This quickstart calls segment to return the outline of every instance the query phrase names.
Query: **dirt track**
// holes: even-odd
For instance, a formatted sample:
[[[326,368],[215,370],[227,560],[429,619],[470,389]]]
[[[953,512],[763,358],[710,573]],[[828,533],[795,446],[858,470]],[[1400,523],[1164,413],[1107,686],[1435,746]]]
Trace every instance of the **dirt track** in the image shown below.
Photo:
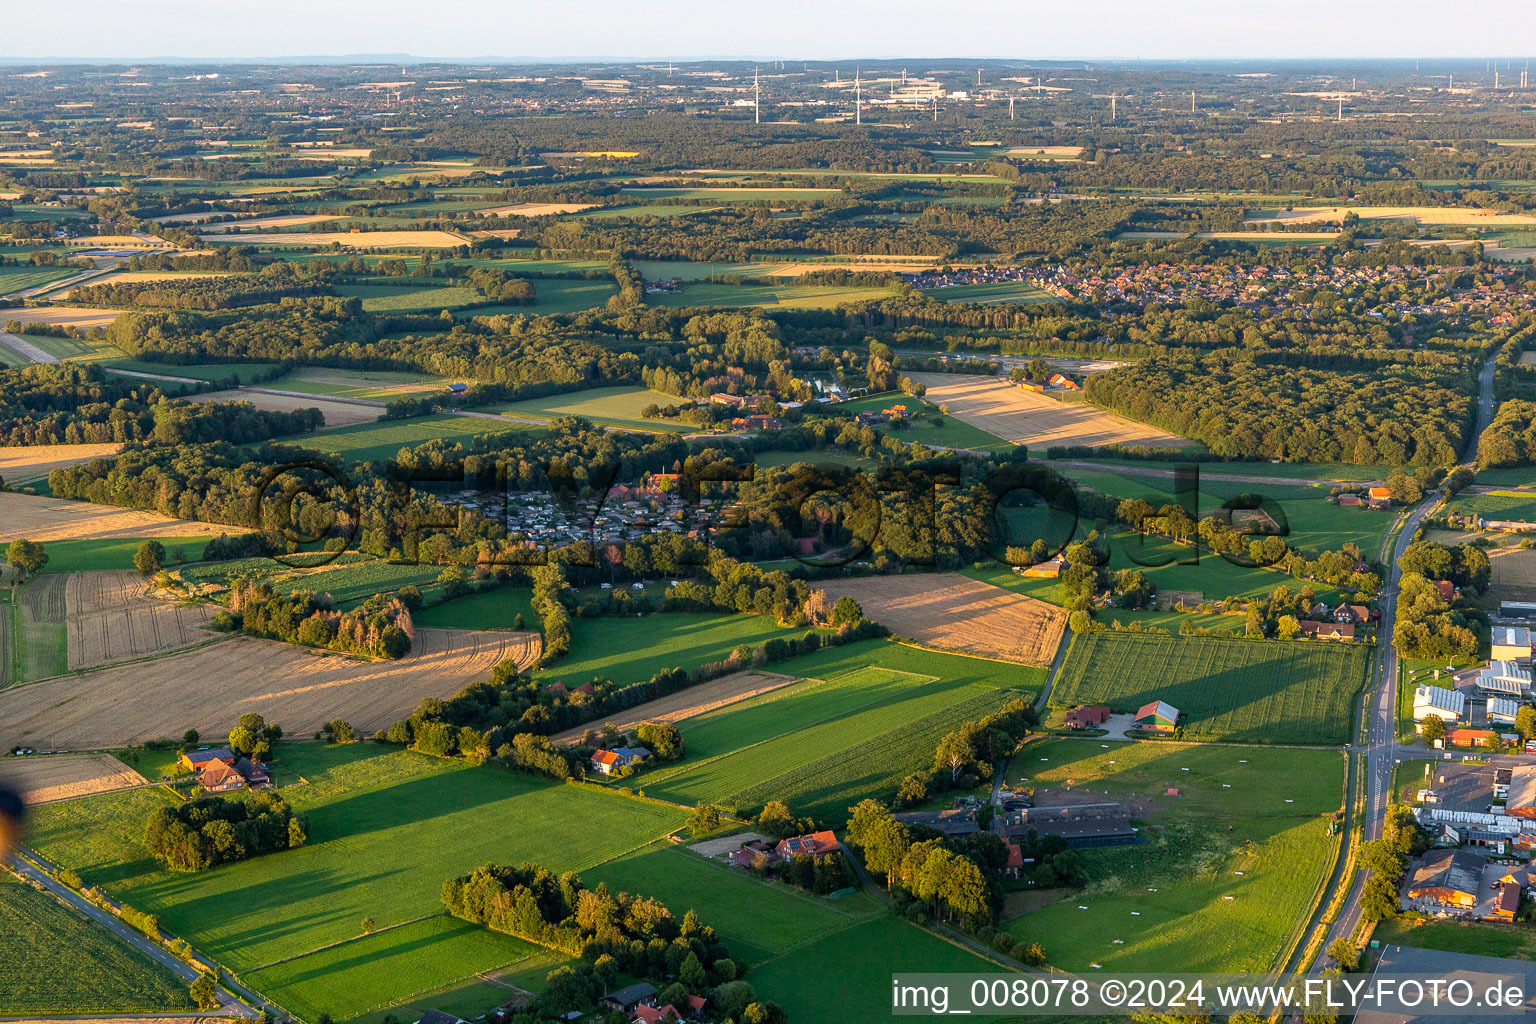
[[[1067,403],[1011,385],[997,377],[915,372],[911,377],[927,386],[926,401],[946,406],[952,416],[1005,440],[1035,448],[1058,446],[1121,444],[1146,444],[1156,446],[1182,446],[1189,441],[1085,403]]]
[[[142,784],[147,781],[139,773],[109,754],[69,754],[0,759],[0,777],[17,789],[25,802],[29,805],[117,790]]]
[[[715,681],[688,688],[667,696],[632,708],[604,722],[595,722],[557,734],[552,739],[556,742],[567,742],[581,739],[585,732],[611,722],[621,730],[627,730],[643,722],[678,722],[771,691],[798,681],[798,677],[757,670],[745,670],[722,677]]]
[[[69,575],[65,589],[67,624],[68,668],[75,671],[179,649],[216,638],[206,627],[215,612],[209,605],[180,606],[148,595],[148,581],[137,572],[83,572]]]
[[[190,727],[209,735],[221,735],[240,714],[255,711],[294,734],[312,733],[337,716],[368,733],[406,716],[426,696],[448,698],[470,683],[484,679],[497,662],[510,657],[526,668],[537,659],[541,644],[538,634],[420,629],[411,653],[399,661],[366,661],[274,641],[235,637],[186,652],[53,679],[0,692],[0,749],[19,743],[52,742],[63,748],[113,747],[181,734]]]
[[[1066,623],[1066,612],[1057,606],[953,573],[885,576],[829,581],[818,585],[833,601],[845,595],[856,599],[866,616],[895,632],[925,644],[993,658],[1035,664],[1049,663],[1054,657]]]

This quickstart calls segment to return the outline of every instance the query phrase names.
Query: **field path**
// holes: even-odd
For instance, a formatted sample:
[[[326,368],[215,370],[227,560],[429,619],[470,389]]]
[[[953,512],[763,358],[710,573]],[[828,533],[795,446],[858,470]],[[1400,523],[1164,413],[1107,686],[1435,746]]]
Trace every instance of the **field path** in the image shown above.
[[[0,342],[16,354],[34,363],[55,364],[60,362],[59,358],[50,354],[18,335],[0,332]]]

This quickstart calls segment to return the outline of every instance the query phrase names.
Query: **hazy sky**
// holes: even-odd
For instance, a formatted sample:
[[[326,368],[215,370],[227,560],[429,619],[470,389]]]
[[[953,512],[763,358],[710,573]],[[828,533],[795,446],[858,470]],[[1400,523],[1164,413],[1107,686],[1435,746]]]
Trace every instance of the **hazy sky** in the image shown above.
[[[1475,17],[1442,0],[1106,0],[1079,2],[1024,0],[771,0],[652,0],[260,0],[69,0],[61,5],[7,0],[0,1],[0,57],[241,57],[397,53],[429,57],[769,57],[812,59],[907,56],[941,57],[1110,58],[1403,56],[1522,57],[1536,48],[1536,18],[1518,14],[1522,5],[1483,7]]]

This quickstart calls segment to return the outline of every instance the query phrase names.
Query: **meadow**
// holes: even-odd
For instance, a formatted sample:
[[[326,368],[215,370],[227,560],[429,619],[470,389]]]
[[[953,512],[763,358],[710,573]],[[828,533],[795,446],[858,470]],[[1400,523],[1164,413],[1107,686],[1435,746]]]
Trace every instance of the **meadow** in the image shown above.
[[[879,428],[902,442],[948,448],[961,448],[980,451],[1010,451],[1015,445],[983,429],[942,413],[938,404],[893,391],[838,404],[826,409],[827,413],[842,417],[850,417],[865,411],[878,412],[896,405],[907,406],[909,414],[909,425],[900,428],[885,426]],[[936,413],[942,415],[942,423],[937,425],[929,418]]]
[[[1365,647],[1321,641],[1279,641],[1094,632],[1076,635],[1050,695],[1051,707],[1106,704],[1118,712],[1132,712],[1147,702],[1162,699],[1181,711],[1183,735],[1190,738],[1249,742],[1333,744],[1347,742],[1354,698],[1364,685],[1369,652]]]
[[[538,630],[541,622],[531,606],[530,593],[526,588],[504,586],[420,609],[412,614],[413,622],[416,626],[483,630],[516,628],[517,617],[522,616],[525,630]]]
[[[1458,495],[1449,505],[1447,511],[1459,515],[1475,515],[1484,519],[1522,521],[1527,522],[1536,521],[1536,491],[1529,492],[1496,490],[1487,493],[1472,495]]]
[[[485,296],[475,289],[467,286],[437,287],[433,286],[413,288],[371,284],[336,285],[335,290],[341,296],[361,298],[363,310],[370,312],[433,312],[444,309],[456,310],[485,300]]]
[[[890,288],[862,286],[823,286],[795,284],[791,278],[782,284],[755,285],[703,282],[686,285],[680,292],[652,294],[646,298],[650,304],[676,308],[713,306],[720,307],[801,308],[832,308],[840,305],[884,299],[894,294]]]
[[[359,461],[380,461],[394,458],[402,448],[411,448],[433,440],[457,441],[468,444],[482,435],[523,432],[536,428],[510,421],[503,425],[484,418],[442,413],[410,419],[362,423],[283,439],[287,443]]]
[[[104,1014],[155,1011],[185,1012],[193,1007],[185,985],[168,970],[122,943],[104,929],[49,895],[4,873],[0,875],[0,997],[0,1015]]]
[[[586,417],[594,422],[653,432],[686,431],[695,429],[685,424],[658,419],[647,419],[641,416],[641,410],[652,404],[664,406],[686,404],[688,399],[641,387],[611,386],[553,395],[517,402],[484,407],[478,411],[491,412],[520,418],[549,419],[573,415]]]
[[[464,310],[457,315],[470,317],[479,316],[504,315],[546,316],[573,313],[605,306],[609,298],[618,292],[616,286],[611,279],[590,280],[579,278],[540,278],[534,280],[535,300],[529,304],[517,306],[494,305]]]
[[[741,614],[705,614],[666,612],[634,617],[577,618],[572,621],[573,639],[570,654],[555,666],[540,671],[539,675],[575,686],[596,677],[608,677],[619,683],[640,682],[667,668],[689,668],[726,658],[740,644],[759,646],[773,638],[798,638],[805,631],[777,626],[769,617]]]
[[[143,538],[130,536],[79,540],[47,541],[44,545],[49,560],[40,573],[68,573],[97,570],[127,570],[133,568],[133,558]],[[199,560],[211,537],[204,536],[167,537],[156,537],[166,549],[166,565],[173,566],[178,562]]]
[[[1145,840],[1135,845],[1081,852],[1090,878],[1085,890],[1052,892],[1059,899],[1017,916],[1005,926],[1018,937],[1043,943],[1051,965],[1075,973],[1096,967],[1124,971],[1268,971],[1287,952],[1319,896],[1339,839],[1327,836],[1329,817],[1341,807],[1345,760],[1333,751],[1271,750],[1146,743],[1101,744],[1081,739],[1058,739],[1028,745],[1009,767],[1009,784],[1078,791],[1084,799],[1136,799],[1141,810],[1135,818]]]
[[[441,882],[488,861],[541,863],[557,871],[586,869],[640,847],[681,826],[685,815],[676,809],[586,787],[561,786],[522,775],[362,743],[332,748],[311,743],[286,743],[276,753],[275,780],[295,809],[309,817],[307,845],[193,875],[168,873],[149,857],[140,840],[148,814],[167,799],[159,790],[137,790],[39,807],[31,835],[35,849],[137,908],[161,915],[165,927],[236,972],[251,971],[361,935],[363,917],[372,916],[381,928],[438,913]],[[432,978],[439,986],[463,975]]]
[[[0,295],[33,288],[71,276],[78,272],[78,268],[60,267],[36,267],[28,265],[2,265],[0,269]]]
[[[998,282],[955,286],[931,290],[925,293],[943,301],[983,304],[1054,302],[1059,301],[1056,297],[1026,282],[1018,281]]]

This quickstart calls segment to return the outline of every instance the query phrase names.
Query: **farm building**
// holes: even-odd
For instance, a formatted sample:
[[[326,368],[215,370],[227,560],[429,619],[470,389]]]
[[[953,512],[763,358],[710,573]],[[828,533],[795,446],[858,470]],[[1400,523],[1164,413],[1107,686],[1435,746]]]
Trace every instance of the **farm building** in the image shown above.
[[[1497,886],[1497,894],[1486,917],[1488,921],[1505,922],[1513,922],[1518,911],[1522,893],[1521,886],[1515,882],[1500,882]]]
[[[1471,908],[1476,905],[1480,887],[1483,859],[1470,850],[1459,848],[1431,851],[1425,854],[1420,864],[1411,873],[1408,885],[1408,897],[1454,907]]]
[[[1425,807],[1449,813],[1488,814],[1496,795],[1496,772],[1491,766],[1454,763],[1438,765],[1429,788],[1420,792],[1420,798]]]
[[[1355,636],[1355,626],[1349,622],[1300,620],[1298,624],[1301,633],[1317,639],[1336,640],[1353,640]]]
[[[1520,765],[1511,769],[1509,788],[1505,798],[1505,814],[1511,817],[1536,820],[1536,765]]]
[[[1480,671],[1477,677],[1477,686],[1483,693],[1517,699],[1530,690],[1532,679],[1530,670],[1521,668],[1515,661],[1495,661]]]
[[[1148,731],[1161,732],[1174,732],[1181,712],[1165,701],[1157,700],[1143,706],[1135,713],[1134,724],[1136,728]]]
[[[657,991],[654,986],[646,982],[639,982],[605,994],[602,999],[603,1004],[613,1010],[624,1012],[633,1012],[639,1006],[654,1006]]]
[[[1419,685],[1414,691],[1413,720],[1417,723],[1422,723],[1428,717],[1432,715],[1439,718],[1448,725],[1464,720],[1467,712],[1467,697],[1459,691],[1431,685]]]
[[[1386,508],[1390,506],[1392,501],[1390,489],[1384,487],[1370,487],[1366,493],[1366,505],[1371,508]]]
[[[1459,728],[1448,731],[1445,735],[1444,741],[1445,747],[1483,747],[1491,740],[1498,740],[1498,734],[1494,730],[1488,729]]]
[[[935,830],[949,836],[957,836],[975,834],[981,831],[974,809],[951,808],[938,811],[923,811],[898,813],[892,816],[897,820],[909,826],[918,826]]]
[[[1094,706],[1082,706],[1067,712],[1064,723],[1066,728],[1071,729],[1100,728],[1107,722],[1112,712],[1108,706],[1098,705]]]
[[[649,757],[651,752],[643,747],[622,747],[609,750],[599,750],[594,752],[590,760],[592,767],[602,775],[612,775]]]
[[[449,1013],[435,1009],[429,1009],[418,1019],[417,1024],[469,1024],[461,1018]]]
[[[1531,630],[1527,627],[1511,626],[1498,626],[1493,629],[1492,636],[1491,659],[1495,661],[1512,661],[1522,665],[1530,665],[1532,652]]]
[[[271,780],[264,767],[225,747],[183,753],[178,760],[179,764],[196,772],[199,784],[207,793],[226,793],[245,789],[262,790],[271,788]]]
[[[1066,840],[1070,848],[1091,848],[1121,845],[1137,842],[1140,835],[1130,823],[1128,810],[1118,802],[1044,807],[1028,807],[1006,810],[1003,818],[1002,831],[1005,841],[1023,837],[1032,831],[1039,835],[1058,835]]]
[[[1488,700],[1486,708],[1488,721],[1504,724],[1514,724],[1521,704],[1518,700],[1501,697],[1493,697]]]
[[[794,856],[803,854],[815,857],[823,856],[838,851],[838,842],[833,831],[825,830],[819,832],[783,839],[774,848],[775,855],[780,859],[786,860]]]
[[[1500,601],[1499,615],[1506,618],[1529,619],[1536,618],[1536,602],[1522,601]]]
[[[1058,578],[1064,568],[1064,561],[1058,557],[1049,560],[1040,562],[1030,566],[1016,569],[1019,575],[1028,578]]]

